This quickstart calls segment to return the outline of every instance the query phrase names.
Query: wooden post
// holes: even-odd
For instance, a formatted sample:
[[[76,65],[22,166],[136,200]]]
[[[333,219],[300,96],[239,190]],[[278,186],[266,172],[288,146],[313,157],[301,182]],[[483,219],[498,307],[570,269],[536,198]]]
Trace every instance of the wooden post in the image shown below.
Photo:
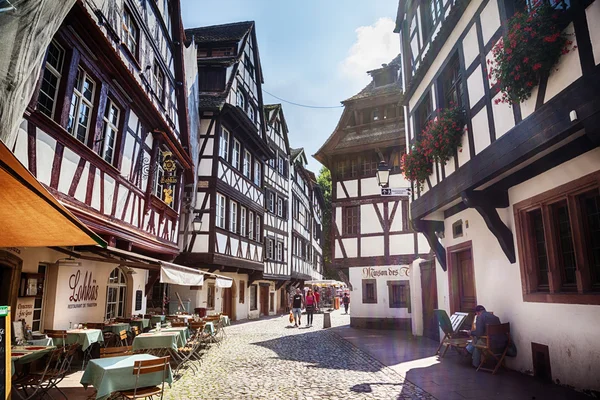
[[[6,400],[11,398],[11,390],[12,386],[11,383],[12,375],[11,366],[12,368],[11,359],[11,315],[9,306],[0,306],[0,373],[3,373],[4,379],[0,384],[0,399]]]

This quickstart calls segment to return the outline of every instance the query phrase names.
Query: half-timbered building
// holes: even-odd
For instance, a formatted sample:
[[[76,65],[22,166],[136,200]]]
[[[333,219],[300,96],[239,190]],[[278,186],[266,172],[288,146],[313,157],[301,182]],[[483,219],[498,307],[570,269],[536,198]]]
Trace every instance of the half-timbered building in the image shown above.
[[[510,105],[500,101],[502,93],[486,65],[495,58],[491,50],[499,40],[507,38],[509,20],[516,11],[527,12],[534,2],[510,0],[436,1],[403,1],[399,3],[396,30],[400,35],[403,56],[404,106],[408,147],[418,141],[424,125],[452,101],[464,110],[466,129],[460,150],[444,165],[435,165],[422,190],[414,191],[410,211],[413,225],[426,235],[434,250],[438,306],[450,314],[459,311],[471,312],[476,304],[482,304],[510,326],[512,339],[518,348],[518,355],[506,361],[510,368],[581,389],[599,390],[600,348],[595,337],[600,328],[600,258],[599,254],[600,167],[599,132],[600,100],[600,1],[550,1],[557,13],[556,22],[573,43],[550,72],[532,84],[532,96],[525,101]]]
[[[291,192],[291,227],[290,234],[292,250],[291,257],[291,274],[293,287],[308,280],[318,280],[322,279],[322,262],[321,265],[321,270],[317,270],[317,265],[314,261],[313,254],[313,234],[312,230],[314,220],[313,213],[314,174],[306,169],[307,159],[303,148],[291,149],[291,174],[290,178]]]
[[[14,268],[20,273],[18,297],[18,309],[34,311],[15,316],[22,317],[35,329],[68,329],[71,322],[100,322],[108,318],[125,317],[146,312],[148,288],[157,279],[160,260],[172,260],[178,253],[178,225],[183,186],[192,175],[192,161],[188,152],[189,140],[182,59],[182,30],[178,0],[161,2],[119,0],[114,1],[76,2],[48,46],[37,85],[26,111],[12,151],[25,167],[69,210],[109,244],[107,249],[96,247],[37,249],[1,249],[2,268]],[[156,269],[150,272],[149,259]]]
[[[209,284],[200,291],[191,291],[190,297],[195,306],[224,312],[236,319],[253,318],[274,312],[274,283],[263,279],[264,259],[264,233],[265,203],[264,180],[265,162],[275,156],[268,145],[261,87],[263,79],[254,22],[241,22],[229,24],[189,29],[185,31],[188,40],[193,41],[197,47],[198,80],[200,121],[200,140],[196,207],[194,211],[198,226],[196,231],[190,233],[189,243],[177,260],[183,264],[221,271],[235,278],[234,287],[217,292],[214,285]]]
[[[379,163],[384,160],[390,168],[389,186],[395,188],[407,188],[409,184],[400,173],[400,160],[405,151],[404,122],[399,102],[402,96],[402,86],[399,78],[400,57],[368,73],[373,80],[361,91],[343,102],[344,110],[336,128],[314,157],[330,169],[332,180],[332,221],[330,234],[332,238],[332,263],[334,268],[349,268],[349,280],[352,288],[351,326],[384,328],[391,327],[410,330],[412,324],[410,299],[409,270],[416,254],[429,254],[429,248],[424,238],[413,231],[408,220],[409,197],[405,196],[383,197],[376,176]]]

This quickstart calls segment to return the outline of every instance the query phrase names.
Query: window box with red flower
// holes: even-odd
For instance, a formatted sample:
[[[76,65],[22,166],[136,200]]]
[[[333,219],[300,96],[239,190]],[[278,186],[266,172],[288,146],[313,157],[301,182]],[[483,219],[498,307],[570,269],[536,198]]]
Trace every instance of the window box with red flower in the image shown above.
[[[415,184],[418,188],[422,189],[424,184],[433,171],[433,168],[431,158],[425,155],[426,150],[420,141],[417,141],[412,147],[411,151],[402,156],[401,165],[404,177]]]
[[[421,145],[423,146],[425,156],[431,160],[439,163],[443,165],[456,154],[457,149],[461,148],[465,125],[464,110],[451,104],[450,107],[440,110],[436,118],[428,123],[422,133]]]

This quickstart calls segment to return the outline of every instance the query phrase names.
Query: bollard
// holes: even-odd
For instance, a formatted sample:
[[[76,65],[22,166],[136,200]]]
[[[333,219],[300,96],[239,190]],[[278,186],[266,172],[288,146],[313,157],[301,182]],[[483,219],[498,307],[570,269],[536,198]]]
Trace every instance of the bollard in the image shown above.
[[[331,326],[331,321],[330,312],[324,312],[323,317],[324,315],[323,329],[332,327]]]

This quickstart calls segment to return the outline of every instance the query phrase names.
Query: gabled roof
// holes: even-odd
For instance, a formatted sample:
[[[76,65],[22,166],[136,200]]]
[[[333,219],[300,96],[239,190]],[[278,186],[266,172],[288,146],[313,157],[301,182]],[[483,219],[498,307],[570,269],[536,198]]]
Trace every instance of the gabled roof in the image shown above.
[[[220,25],[216,25],[196,28],[186,29],[185,32],[189,38],[193,37],[196,43],[201,44],[201,43],[222,42],[238,42],[243,39],[243,38],[254,25],[254,21],[246,21]]]
[[[280,115],[281,126],[287,153],[289,156],[290,152],[290,148],[288,134],[289,130],[283,113],[282,104],[271,104],[263,106],[265,118],[265,123],[272,127],[276,119],[277,115]],[[269,117],[269,115],[272,111],[272,113]]]
[[[344,103],[371,97],[389,95],[398,94],[402,93],[401,80],[399,79],[395,82],[383,86],[375,87],[375,82],[373,78],[370,83],[357,94],[341,102]],[[368,71],[366,72],[372,76],[376,74],[392,68],[397,69],[401,68],[401,56],[399,53],[390,63],[386,64],[380,68]]]

